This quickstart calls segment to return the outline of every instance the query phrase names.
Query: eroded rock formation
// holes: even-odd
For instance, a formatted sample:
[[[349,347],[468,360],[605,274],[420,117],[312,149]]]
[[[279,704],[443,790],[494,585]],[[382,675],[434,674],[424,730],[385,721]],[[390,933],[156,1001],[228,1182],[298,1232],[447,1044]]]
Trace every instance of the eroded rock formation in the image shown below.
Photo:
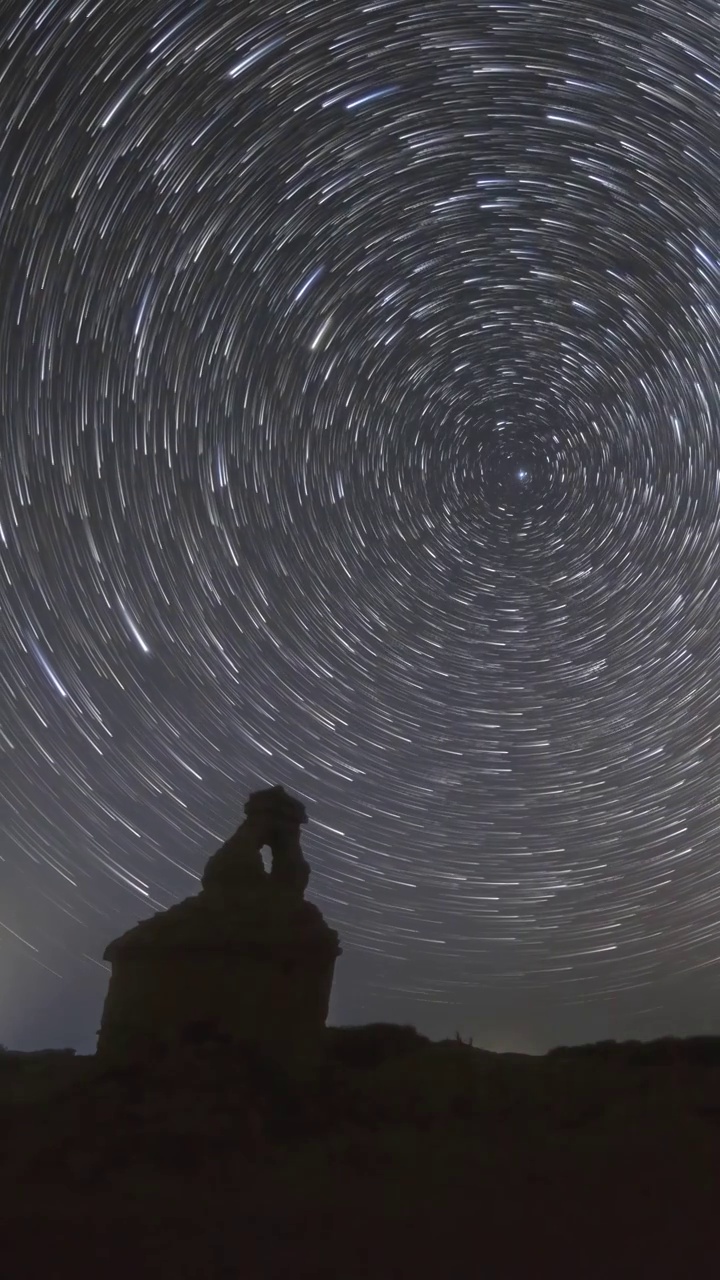
[[[303,898],[310,872],[300,845],[300,826],[307,821],[304,805],[279,786],[253,793],[245,805],[245,819],[233,836],[207,861],[200,893],[138,924],[108,946],[103,957],[112,964],[112,972],[98,1039],[98,1055],[117,1058],[144,1056],[189,1039],[199,1027],[231,1041],[257,1044],[283,1055],[311,1053],[320,1040],[326,1020],[336,957],[340,954],[337,933],[326,924],[318,908]],[[271,871],[265,872],[261,849],[271,849]]]

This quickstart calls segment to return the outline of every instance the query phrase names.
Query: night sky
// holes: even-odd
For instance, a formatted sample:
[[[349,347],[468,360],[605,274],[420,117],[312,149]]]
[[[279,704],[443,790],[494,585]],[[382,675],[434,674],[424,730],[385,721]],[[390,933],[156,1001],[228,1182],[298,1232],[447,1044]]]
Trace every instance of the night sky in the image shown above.
[[[307,802],[311,897],[341,936],[331,1021],[410,1021],[432,1036],[471,1034],[476,1045],[537,1052],[564,1041],[720,1031],[720,57],[716,3],[433,0],[160,3],[156,0],[9,0],[0,32],[0,749],[0,1042],[13,1047],[93,1046],[108,977],[104,946],[140,918],[198,890],[204,861],[237,826],[249,790],[280,782]]]

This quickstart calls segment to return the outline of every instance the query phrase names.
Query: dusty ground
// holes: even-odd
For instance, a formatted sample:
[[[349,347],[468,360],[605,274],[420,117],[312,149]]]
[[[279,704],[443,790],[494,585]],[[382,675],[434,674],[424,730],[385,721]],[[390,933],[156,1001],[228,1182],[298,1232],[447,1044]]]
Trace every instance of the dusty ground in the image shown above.
[[[101,1277],[270,1280],[293,1275],[301,1280],[397,1280],[429,1276],[621,1278],[713,1276],[720,1273],[720,1068],[669,1066],[637,1070],[605,1064],[492,1063],[450,1054],[394,1063],[346,1080],[333,1104],[292,1105],[278,1126],[266,1109],[207,1080],[123,1089],[79,1085],[55,1097],[16,1100],[5,1108],[0,1271],[10,1279]]]

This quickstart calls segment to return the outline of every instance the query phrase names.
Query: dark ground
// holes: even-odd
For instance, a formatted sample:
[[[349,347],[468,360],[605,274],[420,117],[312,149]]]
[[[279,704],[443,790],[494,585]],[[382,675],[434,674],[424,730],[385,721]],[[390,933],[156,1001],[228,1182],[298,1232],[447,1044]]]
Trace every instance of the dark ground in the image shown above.
[[[304,1072],[274,1069],[221,1046],[195,1048],[157,1065],[110,1073],[91,1060],[59,1055],[0,1055],[2,1147],[0,1274],[10,1280],[33,1277],[180,1280],[271,1280],[292,1275],[300,1280],[381,1280],[442,1276],[599,1278],[710,1277],[720,1274],[720,1040],[661,1042],[648,1046],[609,1046],[540,1058],[493,1055],[458,1044],[435,1046],[375,1029],[336,1033],[323,1066]]]

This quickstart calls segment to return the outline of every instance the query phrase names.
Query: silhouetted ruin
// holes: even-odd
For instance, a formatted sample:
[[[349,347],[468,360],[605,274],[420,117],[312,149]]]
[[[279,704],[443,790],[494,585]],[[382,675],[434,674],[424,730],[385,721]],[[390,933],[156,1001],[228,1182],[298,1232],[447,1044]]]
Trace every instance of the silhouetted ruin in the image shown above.
[[[144,1057],[193,1040],[209,1038],[260,1046],[283,1057],[311,1056],[320,1042],[327,1018],[335,961],[341,952],[337,934],[325,922],[318,908],[303,899],[310,873],[300,845],[300,826],[308,821],[303,804],[279,786],[252,793],[244,807],[246,818],[234,834],[207,862],[200,893],[140,923],[108,946],[103,957],[113,965],[98,1041],[98,1056],[112,1058]],[[260,850],[269,845],[272,861],[267,873]]]

